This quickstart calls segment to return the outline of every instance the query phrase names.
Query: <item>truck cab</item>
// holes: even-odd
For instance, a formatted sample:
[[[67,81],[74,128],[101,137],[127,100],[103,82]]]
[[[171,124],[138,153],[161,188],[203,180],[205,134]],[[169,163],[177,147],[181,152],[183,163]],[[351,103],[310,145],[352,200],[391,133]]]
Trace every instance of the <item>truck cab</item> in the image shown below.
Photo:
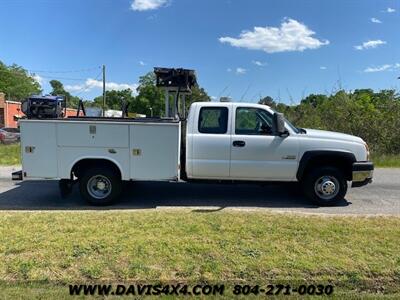
[[[187,177],[191,179],[249,181],[296,181],[301,182],[305,192],[310,199],[321,205],[331,205],[343,198],[347,190],[347,182],[351,180],[354,187],[364,185],[372,181],[373,164],[369,161],[369,153],[368,146],[361,138],[341,133],[299,128],[294,126],[280,114],[276,112],[268,106],[250,103],[221,103],[199,102],[192,104],[187,121],[186,162]],[[280,129],[279,122],[283,125]]]

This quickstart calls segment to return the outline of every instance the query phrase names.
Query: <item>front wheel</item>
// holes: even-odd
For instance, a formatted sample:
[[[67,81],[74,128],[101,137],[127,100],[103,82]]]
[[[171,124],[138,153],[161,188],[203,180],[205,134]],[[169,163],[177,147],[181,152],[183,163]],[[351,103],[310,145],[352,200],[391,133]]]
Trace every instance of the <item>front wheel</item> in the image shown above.
[[[119,196],[121,194],[122,184],[121,180],[117,174],[111,170],[104,168],[96,167],[92,167],[85,171],[84,175],[79,179],[80,191],[82,197],[86,199],[90,204],[99,206],[103,206],[112,204]]]
[[[336,168],[332,167],[322,167],[313,170],[306,176],[303,183],[303,187],[305,195],[312,201],[316,204],[322,206],[332,206],[337,204],[344,199],[348,188],[346,179],[340,170]]]

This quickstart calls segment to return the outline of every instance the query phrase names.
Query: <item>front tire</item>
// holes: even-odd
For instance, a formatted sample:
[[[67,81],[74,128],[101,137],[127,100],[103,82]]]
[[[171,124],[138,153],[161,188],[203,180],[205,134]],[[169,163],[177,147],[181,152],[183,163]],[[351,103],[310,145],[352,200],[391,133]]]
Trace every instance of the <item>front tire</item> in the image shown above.
[[[346,179],[342,172],[338,169],[333,167],[322,167],[312,170],[305,178],[303,184],[304,193],[311,201],[320,206],[332,206],[336,205],[343,200],[346,194],[348,186]]]
[[[88,201],[91,205],[102,206],[109,205],[115,202],[121,193],[122,187],[122,182],[120,177],[113,171],[105,168],[97,167],[94,167],[87,169],[83,175],[79,180],[80,192],[82,197]]]

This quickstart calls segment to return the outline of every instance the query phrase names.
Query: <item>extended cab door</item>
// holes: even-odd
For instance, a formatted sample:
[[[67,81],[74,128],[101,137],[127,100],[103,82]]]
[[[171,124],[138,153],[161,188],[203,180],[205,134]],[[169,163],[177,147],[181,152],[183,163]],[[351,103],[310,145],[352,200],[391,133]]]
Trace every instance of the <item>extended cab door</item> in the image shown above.
[[[233,115],[231,153],[231,160],[230,175],[232,179],[290,181],[295,179],[297,169],[298,141],[296,135],[290,135],[283,137],[274,135],[272,124],[273,117],[272,113],[261,108],[241,106],[233,106]]]
[[[187,156],[188,169],[192,171],[188,173],[189,178],[218,179],[229,179],[230,157],[231,147],[230,149],[231,139],[231,122],[229,117],[231,104],[227,104],[223,106],[210,103],[206,105],[200,105],[196,107],[195,117],[191,119],[192,123],[188,132],[189,145]]]

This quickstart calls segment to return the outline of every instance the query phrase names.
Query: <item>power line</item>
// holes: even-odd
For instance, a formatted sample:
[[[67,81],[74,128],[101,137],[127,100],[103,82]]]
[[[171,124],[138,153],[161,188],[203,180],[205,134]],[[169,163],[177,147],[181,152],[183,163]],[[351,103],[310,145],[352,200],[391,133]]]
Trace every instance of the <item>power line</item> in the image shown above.
[[[61,77],[57,77],[49,76],[37,75],[41,77],[41,78],[52,79],[67,80],[75,81],[79,81],[86,80],[85,78],[77,78]]]
[[[252,83],[250,83],[247,87],[247,88],[243,94],[240,100],[240,103],[242,101],[248,92],[250,88],[252,85]]]
[[[25,70],[25,69],[23,70],[27,73],[20,73],[14,70],[0,70],[0,74],[1,72],[6,73],[10,73],[14,76],[27,77],[32,77],[32,78],[36,75],[41,77],[42,78],[51,79],[70,80],[74,80],[78,81],[87,80],[84,78],[80,78],[62,77],[58,77],[42,75],[39,75],[31,71]]]
[[[78,73],[89,72],[98,69],[102,68],[100,67],[102,66],[99,66],[95,67],[82,69],[72,70],[64,70],[60,71],[50,70],[32,70],[24,69],[27,71],[33,73]]]
[[[82,90],[74,95],[75,97],[79,97],[78,96],[85,92],[86,88],[86,84],[85,83],[82,87]],[[99,79],[103,72],[103,70],[101,70],[95,78],[94,80],[99,80]]]

